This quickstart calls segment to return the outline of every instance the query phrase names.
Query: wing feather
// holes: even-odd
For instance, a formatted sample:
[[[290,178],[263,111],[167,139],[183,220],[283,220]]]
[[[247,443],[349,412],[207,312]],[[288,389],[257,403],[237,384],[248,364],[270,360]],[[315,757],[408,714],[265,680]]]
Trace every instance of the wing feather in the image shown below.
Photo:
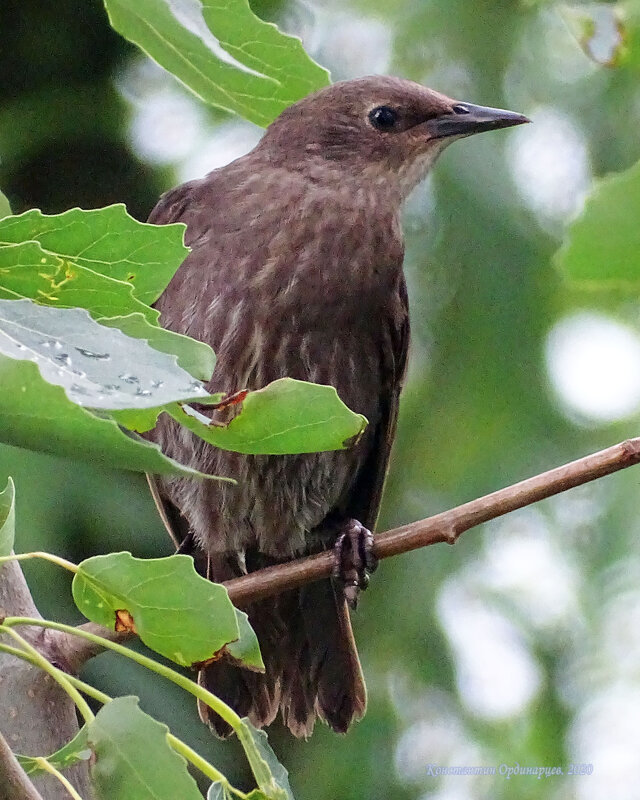
[[[395,303],[390,311],[386,336],[382,337],[381,356],[383,367],[383,373],[389,377],[384,383],[381,394],[381,416],[376,428],[368,455],[359,471],[357,480],[347,502],[347,515],[359,520],[365,527],[373,530],[377,521],[393,443],[397,426],[399,400],[406,373],[410,336],[409,314],[406,284],[403,274],[399,280]]]

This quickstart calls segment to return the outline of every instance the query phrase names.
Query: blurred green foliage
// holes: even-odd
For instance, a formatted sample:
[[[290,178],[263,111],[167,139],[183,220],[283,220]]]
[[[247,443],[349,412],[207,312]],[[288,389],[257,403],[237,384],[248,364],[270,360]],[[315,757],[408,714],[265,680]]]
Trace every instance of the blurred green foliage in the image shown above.
[[[551,214],[561,189],[542,191],[579,151],[587,178],[630,167],[640,156],[640,95],[633,57],[617,69],[594,64],[582,50],[554,4],[497,0],[353,0],[310,5],[255,2],[255,12],[303,35],[308,51],[339,79],[381,70],[417,80],[461,99],[524,111],[535,120],[530,130],[493,134],[453,145],[406,209],[405,224],[413,331],[413,353],[380,529],[423,517],[635,434],[637,409],[606,423],[567,408],[552,385],[546,359],[548,334],[557,322],[577,310],[599,310],[606,302],[597,294],[578,293],[565,284],[551,262],[571,212],[579,206],[579,189],[567,178],[568,208]],[[640,665],[638,575],[637,475],[631,470],[467,534],[455,548],[433,547],[384,563],[354,620],[370,696],[367,716],[344,740],[319,727],[309,743],[294,741],[273,725],[269,740],[289,772],[296,797],[340,800],[478,798],[613,797],[612,780],[624,781],[624,742],[636,742]],[[140,55],[111,30],[99,0],[59,0],[54,4],[6,0],[0,6],[0,185],[17,213],[34,206],[48,213],[125,201],[131,213],[143,220],[162,191],[178,181],[168,163],[155,167],[136,154],[130,135],[133,110],[117,87]],[[11,473],[17,486],[17,537],[19,550],[46,549],[75,560],[112,550],[130,549],[136,556],[165,555],[171,548],[141,479],[6,447],[0,449],[0,486]],[[236,743],[214,741],[181,695],[134,667],[103,654],[86,671],[108,694],[138,693],[142,708],[169,724],[236,782],[249,781]],[[579,760],[594,762],[594,775],[574,778],[432,777],[427,764],[563,766]],[[42,614],[75,622],[67,581],[45,564],[24,567]],[[638,306],[633,294],[606,298],[607,313],[637,330]],[[214,111],[206,124],[225,124],[227,117]]]

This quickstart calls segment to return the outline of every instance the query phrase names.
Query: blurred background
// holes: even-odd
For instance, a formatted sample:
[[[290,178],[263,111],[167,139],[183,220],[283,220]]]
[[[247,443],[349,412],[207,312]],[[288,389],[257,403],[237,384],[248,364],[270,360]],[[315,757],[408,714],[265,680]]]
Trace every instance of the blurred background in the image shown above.
[[[597,175],[629,167],[640,155],[640,93],[636,74],[606,66],[618,36],[609,5],[591,6],[598,34],[585,54],[571,31],[571,11],[555,4],[493,0],[319,0],[315,3],[254,1],[256,13],[301,36],[309,53],[330,69],[334,80],[381,72],[409,77],[463,100],[525,112],[536,124],[456,143],[442,158],[432,176],[411,198],[405,216],[413,338],[410,372],[379,530],[422,518],[636,434],[640,402],[640,316],[635,298],[572,291],[554,269],[553,256]],[[640,473],[634,468],[467,533],[453,549],[439,544],[383,563],[354,619],[370,694],[368,716],[343,739],[319,725],[310,742],[297,742],[273,726],[269,738],[286,766],[297,798],[460,800],[510,797],[627,800],[640,797],[637,775],[640,732]],[[99,0],[3,0],[0,9],[0,185],[17,213],[35,206],[50,213],[123,201],[134,216],[144,220],[163,190],[233,160],[256,144],[261,129],[206,107],[110,29]],[[171,547],[141,478],[0,446],[0,486],[12,474],[17,485],[17,550],[46,549],[76,561],[101,552],[126,549],[141,557],[169,554]],[[193,704],[176,689],[110,655],[101,655],[85,674],[108,694],[137,693],[144,709],[166,722],[242,786],[250,782],[236,742],[217,743],[198,722]],[[48,565],[27,564],[24,568],[43,616],[77,622],[66,577]],[[563,767],[564,777],[436,776],[428,767],[503,765]],[[570,765],[592,764],[592,775],[568,776]]]

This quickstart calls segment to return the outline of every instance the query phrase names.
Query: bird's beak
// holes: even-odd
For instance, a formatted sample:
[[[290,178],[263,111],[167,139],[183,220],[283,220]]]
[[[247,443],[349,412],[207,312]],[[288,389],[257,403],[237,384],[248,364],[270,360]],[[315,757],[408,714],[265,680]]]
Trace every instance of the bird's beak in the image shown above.
[[[509,127],[530,122],[526,116],[512,111],[481,106],[464,102],[454,104],[452,113],[445,114],[430,120],[426,123],[426,127],[430,132],[433,138],[441,138],[467,136],[485,131]]]

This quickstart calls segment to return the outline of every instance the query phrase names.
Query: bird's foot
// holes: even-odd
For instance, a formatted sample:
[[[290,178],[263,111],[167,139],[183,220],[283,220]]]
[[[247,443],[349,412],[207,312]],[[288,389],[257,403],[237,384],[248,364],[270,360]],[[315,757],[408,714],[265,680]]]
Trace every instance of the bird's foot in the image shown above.
[[[355,519],[348,519],[340,527],[340,532],[334,545],[334,555],[335,559],[333,577],[340,583],[345,598],[351,608],[356,608],[360,591],[368,587],[370,574],[377,568],[378,561],[373,552],[373,546],[374,538],[371,532]]]

